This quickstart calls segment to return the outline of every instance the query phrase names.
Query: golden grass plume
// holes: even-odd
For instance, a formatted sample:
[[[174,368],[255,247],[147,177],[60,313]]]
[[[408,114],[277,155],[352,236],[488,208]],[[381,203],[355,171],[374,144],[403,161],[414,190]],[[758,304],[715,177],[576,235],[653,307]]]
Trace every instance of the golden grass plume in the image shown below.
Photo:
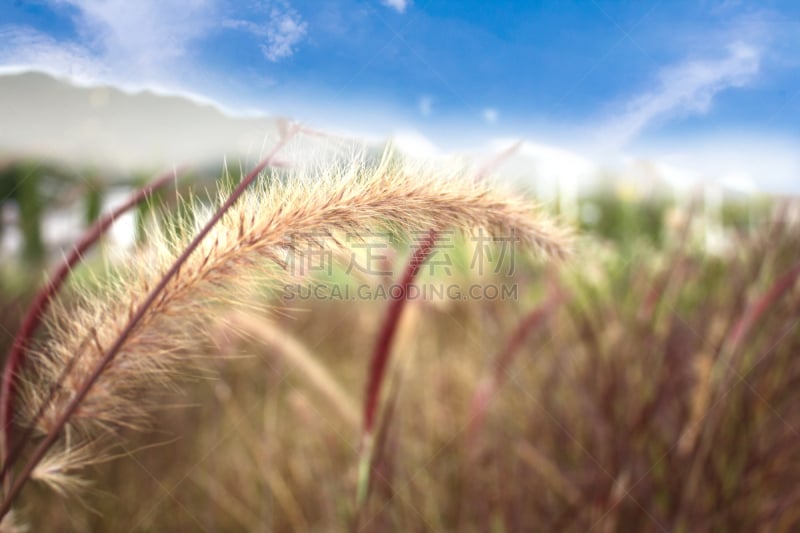
[[[567,252],[568,235],[535,211],[529,201],[499,193],[485,182],[478,182],[461,172],[406,167],[387,153],[378,164],[368,165],[362,157],[340,165],[273,173],[256,183],[214,228],[166,286],[69,421],[67,432],[75,439],[120,426],[138,427],[145,419],[152,403],[147,396],[155,385],[170,384],[175,376],[191,370],[191,351],[220,304],[240,301],[254,280],[277,282],[287,275],[284,268],[288,254],[301,254],[305,244],[333,246],[339,234],[362,236],[378,230],[402,234],[449,228],[467,231],[478,227],[495,234],[511,235],[549,257],[563,257]],[[23,398],[18,423],[33,426],[42,434],[50,431],[67,405],[127,325],[130,318],[189,242],[191,232],[157,230],[146,246],[134,252],[122,266],[116,266],[100,290],[78,292],[78,301],[55,303],[47,318],[47,339],[35,347],[34,363],[21,380]],[[50,466],[50,471],[64,472],[72,470],[66,443],[49,452],[62,466]],[[40,417],[36,415],[50,390],[55,391]],[[76,462],[85,459],[78,453]]]

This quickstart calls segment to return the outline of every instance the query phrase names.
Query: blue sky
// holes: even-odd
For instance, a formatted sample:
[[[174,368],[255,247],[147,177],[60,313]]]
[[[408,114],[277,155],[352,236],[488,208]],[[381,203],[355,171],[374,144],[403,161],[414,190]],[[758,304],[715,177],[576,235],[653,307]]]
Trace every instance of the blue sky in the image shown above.
[[[781,158],[785,165],[774,170],[785,183],[799,167],[791,152],[800,150],[800,2],[715,0],[669,1],[486,1],[220,0],[8,0],[0,9],[0,69],[34,68],[88,82],[106,82],[133,89],[148,87],[200,96],[233,111],[284,114],[318,126],[371,135],[410,135],[445,150],[484,144],[492,140],[519,138],[565,147],[600,159],[635,153],[661,158],[681,152],[678,165],[707,164],[751,148],[753,161],[737,164],[757,168]],[[690,155],[700,147],[716,153]]]

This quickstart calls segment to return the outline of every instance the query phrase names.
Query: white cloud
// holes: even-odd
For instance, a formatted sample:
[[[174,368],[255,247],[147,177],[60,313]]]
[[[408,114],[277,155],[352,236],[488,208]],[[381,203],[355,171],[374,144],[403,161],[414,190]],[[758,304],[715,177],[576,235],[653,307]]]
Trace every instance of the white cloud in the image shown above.
[[[529,140],[525,140],[501,164],[511,167],[518,166],[523,174],[534,175],[538,179],[562,180],[567,178],[590,179],[597,173],[597,164],[578,153],[562,147]],[[488,145],[490,154],[502,153],[517,142],[513,139],[499,138],[490,141]]]
[[[0,51],[0,72],[12,72],[26,70],[34,68],[56,75],[67,75],[79,81],[89,81],[102,77],[105,73],[106,69],[98,59],[86,48],[73,43],[61,43],[31,28],[23,27],[0,28],[0,39],[5,45]]]
[[[261,45],[261,49],[267,59],[273,62],[293,55],[295,46],[303,39],[307,32],[307,24],[298,13],[285,2],[276,2],[271,7],[265,33],[267,42]]]
[[[430,96],[424,96],[419,99],[418,108],[421,114],[426,117],[430,116],[432,112],[433,100]]]
[[[83,41],[82,45],[104,63],[119,73],[127,72],[131,77],[142,76],[164,76],[175,67],[177,60],[185,56],[190,42],[203,36],[214,22],[216,6],[213,0],[142,0],[135,2],[124,0],[50,0],[54,4],[71,6],[74,10],[74,23]]]
[[[393,145],[403,152],[411,156],[418,157],[432,157],[437,155],[441,152],[438,147],[421,132],[414,130],[402,130],[395,133],[392,138]]]
[[[225,19],[221,22],[223,27],[235,30],[242,30],[258,36],[267,36],[267,31],[265,26],[257,24],[253,21],[241,19]]]
[[[400,13],[404,13],[407,8],[411,2],[408,0],[381,0],[381,3],[385,6],[394,9]]]
[[[74,40],[56,39],[30,27],[20,26],[8,26],[0,27],[4,47],[0,53],[0,61],[5,70],[36,69],[86,82],[111,82],[128,86],[142,86],[154,81],[168,85],[178,85],[179,78],[188,71],[186,58],[191,42],[202,37],[216,21],[216,0],[142,0],[135,2],[124,0],[48,0],[55,7],[68,7],[79,39]]]
[[[57,39],[30,27],[0,24],[0,71],[40,70],[86,83],[109,83],[128,88],[163,88],[169,92],[189,90],[190,79],[197,74],[193,45],[221,26],[251,33],[261,38],[261,49],[268,60],[275,61],[290,56],[307,31],[307,25],[286,0],[260,2],[256,16],[244,20],[224,19],[225,10],[237,7],[226,0],[101,0],[45,0],[53,7],[68,8],[78,37],[74,39]]]
[[[665,120],[675,116],[691,114],[703,114],[708,112],[716,95],[725,89],[742,87],[750,83],[759,71],[761,54],[759,50],[753,46],[742,43],[729,44],[726,56],[717,59],[689,60],[661,71],[657,87],[632,98],[618,111],[619,116],[614,118],[602,128],[600,133],[604,144],[611,144],[618,147],[626,144],[652,123]]]
[[[499,114],[497,110],[493,108],[484,109],[482,114],[485,121],[491,124],[496,123],[499,117]]]
[[[650,160],[670,167],[690,170],[695,181],[699,183],[717,183],[741,190],[756,189],[770,192],[800,194],[800,182],[796,179],[800,174],[800,139],[765,134],[757,135],[739,135],[698,137],[676,140],[647,148],[643,155]]]

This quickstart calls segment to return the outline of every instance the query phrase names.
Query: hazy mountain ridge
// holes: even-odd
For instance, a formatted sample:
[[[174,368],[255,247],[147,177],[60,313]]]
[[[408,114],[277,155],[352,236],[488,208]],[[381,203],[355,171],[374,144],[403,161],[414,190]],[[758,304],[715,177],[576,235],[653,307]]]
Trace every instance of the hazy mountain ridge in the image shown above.
[[[80,87],[39,72],[28,72],[20,74],[0,75],[0,156],[47,158],[70,164],[89,164],[118,171],[140,170],[186,163],[220,163],[223,157],[256,157],[261,153],[263,140],[277,129],[277,119],[268,117],[250,118],[230,117],[212,105],[198,103],[180,96],[158,94],[148,91],[129,93],[110,86]]]
[[[265,140],[275,137],[280,121],[279,117],[236,117],[211,104],[198,102],[186,96],[163,94],[150,91],[128,92],[111,86],[79,86],[43,73],[31,71],[19,74],[0,74],[0,160],[25,157],[44,159],[81,168],[92,167],[112,175],[157,171],[182,164],[218,169],[223,162],[255,161],[263,155]],[[645,192],[661,189],[688,191],[709,184],[721,189],[754,192],[762,176],[746,164],[710,164],[696,168],[689,163],[676,165],[658,158],[629,157],[628,161],[608,166],[569,149],[528,140],[521,143],[496,166],[495,171],[504,179],[509,180],[545,199],[572,197],[598,185],[641,189]],[[489,161],[518,143],[514,138],[487,138],[486,147],[469,150],[461,155],[469,161]],[[420,133],[410,141],[397,133],[392,144],[401,152],[415,156],[434,158],[444,155],[437,149],[419,151],[429,140]],[[779,161],[778,170],[788,176],[796,174],[800,159],[792,156]],[[359,141],[367,149],[380,151],[385,143],[374,137]],[[309,146],[309,152],[319,157],[320,145]],[[714,159],[713,150],[709,149],[707,159]]]

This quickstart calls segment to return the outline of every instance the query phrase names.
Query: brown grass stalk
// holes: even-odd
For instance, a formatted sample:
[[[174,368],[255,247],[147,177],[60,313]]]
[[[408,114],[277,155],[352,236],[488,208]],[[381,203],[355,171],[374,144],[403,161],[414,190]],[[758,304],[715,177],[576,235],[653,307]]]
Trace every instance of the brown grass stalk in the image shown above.
[[[284,360],[286,364],[330,405],[336,410],[342,419],[351,428],[358,428],[359,422],[358,411],[352,399],[344,390],[339,383],[308,349],[295,339],[279,330],[266,319],[242,312],[237,312],[225,318],[225,324],[262,343],[273,352],[273,358]]]
[[[687,485],[678,515],[683,519],[683,509],[688,507],[702,476],[702,470],[713,450],[714,443],[712,437],[720,422],[719,418],[711,418],[712,412],[722,404],[724,398],[734,390],[735,384],[731,384],[730,380],[747,383],[746,376],[750,369],[743,371],[735,366],[734,357],[738,350],[742,349],[746,340],[754,325],[776,305],[780,298],[792,289],[800,276],[800,263],[796,263],[773,283],[768,290],[759,296],[756,300],[746,307],[734,324],[720,349],[709,378],[719,380],[714,391],[716,397],[712,403],[710,398],[704,400],[704,410],[696,415],[697,420],[691,420],[680,439],[683,448],[693,453],[687,481]]]
[[[769,290],[759,297],[753,304],[749,306],[736,322],[727,340],[730,352],[736,351],[742,344],[745,338],[757,321],[774,306],[778,299],[790,290],[795,284],[800,276],[800,263],[797,263],[785,273],[771,286]]]
[[[563,302],[566,297],[560,288],[552,291],[545,301],[527,314],[519,323],[504,347],[494,359],[491,371],[485,375],[476,388],[471,401],[467,443],[470,449],[470,453],[474,453],[478,434],[483,424],[490,401],[504,382],[510,367],[526,338],[543,327],[547,321]]]

